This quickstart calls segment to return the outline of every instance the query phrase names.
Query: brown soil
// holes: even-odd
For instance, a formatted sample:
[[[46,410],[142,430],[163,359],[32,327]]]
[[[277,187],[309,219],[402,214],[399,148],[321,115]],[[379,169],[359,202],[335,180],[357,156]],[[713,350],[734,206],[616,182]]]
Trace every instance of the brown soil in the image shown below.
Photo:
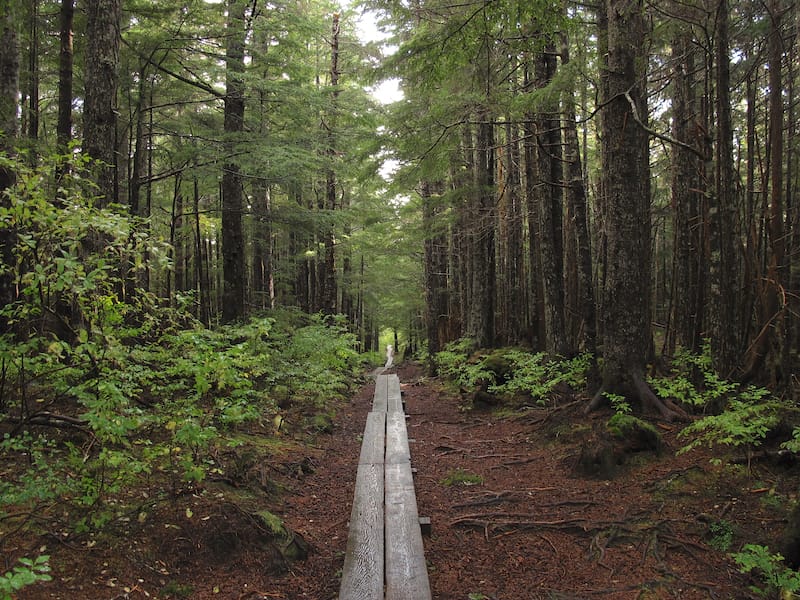
[[[432,518],[432,533],[424,542],[433,594],[437,600],[522,599],[748,598],[750,581],[723,552],[711,548],[728,532],[735,550],[745,542],[775,544],[785,516],[770,498],[787,497],[796,489],[796,474],[760,466],[755,476],[741,467],[713,466],[702,452],[676,456],[678,425],[659,425],[666,445],[659,456],[651,452],[630,453],[612,480],[579,474],[577,467],[582,450],[594,444],[610,414],[582,415],[586,399],[562,398],[559,405],[503,417],[490,411],[466,410],[462,399],[443,392],[437,382],[422,378],[419,369],[411,365],[399,367],[409,415],[409,432],[420,514]],[[4,551],[33,555],[43,545],[52,557],[54,582],[25,589],[20,598],[106,599],[151,598],[331,600],[337,597],[360,441],[374,386],[368,383],[338,412],[332,433],[318,436],[315,448],[295,443],[275,464],[260,466],[267,507],[294,531],[299,553],[307,543],[308,559],[287,562],[285,536],[274,537],[258,519],[235,502],[236,486],[225,482],[186,494],[165,505],[144,509],[116,526],[115,534],[75,541],[55,531],[43,538],[7,543]],[[481,483],[444,485],[443,480],[459,472],[481,477]],[[719,522],[716,539],[710,528]]]

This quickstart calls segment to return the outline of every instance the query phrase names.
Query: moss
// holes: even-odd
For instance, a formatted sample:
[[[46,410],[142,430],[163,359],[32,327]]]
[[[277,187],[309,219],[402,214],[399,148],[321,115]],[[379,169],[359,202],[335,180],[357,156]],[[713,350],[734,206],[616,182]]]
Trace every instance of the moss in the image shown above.
[[[629,414],[617,413],[608,420],[607,428],[611,436],[617,440],[624,442],[625,449],[632,452],[639,451],[660,451],[662,446],[661,435],[653,425]]]
[[[476,474],[470,473],[463,469],[458,468],[449,472],[445,478],[441,480],[440,484],[447,486],[462,485],[466,486],[473,485],[478,485],[483,483],[483,477]]]
[[[281,518],[267,510],[262,510],[256,513],[267,529],[275,535],[284,535],[285,531],[284,524]]]

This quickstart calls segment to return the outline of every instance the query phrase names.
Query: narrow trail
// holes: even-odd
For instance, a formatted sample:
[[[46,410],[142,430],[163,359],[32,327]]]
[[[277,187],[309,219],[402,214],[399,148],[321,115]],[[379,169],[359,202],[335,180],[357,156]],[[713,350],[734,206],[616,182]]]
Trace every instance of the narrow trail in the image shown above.
[[[415,482],[420,515],[431,517],[433,533],[424,541],[433,597],[440,600],[500,599],[661,598],[749,598],[746,581],[727,557],[709,547],[707,518],[716,514],[754,522],[766,518],[759,503],[735,498],[714,475],[706,457],[688,454],[675,458],[675,430],[664,430],[666,448],[660,457],[644,456],[624,467],[618,477],[610,481],[582,477],[574,470],[581,445],[608,415],[582,416],[580,402],[559,411],[532,411],[519,418],[499,418],[488,412],[464,411],[459,398],[442,393],[436,383],[423,379],[415,366],[397,366],[405,395],[413,466],[418,470]],[[309,560],[293,564],[289,574],[262,582],[263,598],[336,599],[346,540],[360,438],[375,384],[366,384],[337,418],[334,434],[322,437],[314,458],[316,471],[297,483],[286,496],[282,517],[312,545]]]

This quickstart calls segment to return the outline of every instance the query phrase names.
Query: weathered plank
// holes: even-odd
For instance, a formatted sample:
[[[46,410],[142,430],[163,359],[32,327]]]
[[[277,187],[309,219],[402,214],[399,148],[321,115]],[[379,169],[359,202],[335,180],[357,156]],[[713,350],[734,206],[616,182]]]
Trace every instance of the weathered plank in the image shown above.
[[[385,454],[386,412],[372,412],[368,413],[362,441],[359,464],[384,464]]]
[[[399,377],[395,374],[388,376],[387,385],[388,384],[387,394],[388,402],[387,410],[390,412],[404,412],[402,401],[402,397],[399,379]]]
[[[354,500],[351,514],[349,534],[343,569],[339,595],[339,600],[374,600],[383,598],[384,586],[384,466],[380,464],[360,464],[358,467]]]
[[[390,376],[386,375],[379,375],[376,379],[376,386],[373,399],[373,411],[381,411],[385,412],[387,410],[388,394],[388,381]]]
[[[411,469],[408,460],[397,464],[386,464],[385,469],[385,572],[386,581],[385,600],[431,600],[431,594],[424,554],[424,549],[419,522],[418,512]]]
[[[402,412],[391,412],[387,413],[386,426],[386,439],[385,462],[387,465],[392,464],[397,464],[410,461],[410,454],[405,416]]]

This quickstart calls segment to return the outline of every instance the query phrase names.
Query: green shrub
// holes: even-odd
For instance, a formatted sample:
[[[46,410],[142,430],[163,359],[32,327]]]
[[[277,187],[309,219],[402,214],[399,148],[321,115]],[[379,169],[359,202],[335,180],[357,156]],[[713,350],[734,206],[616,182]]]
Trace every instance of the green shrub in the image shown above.
[[[752,591],[763,597],[775,597],[779,594],[791,594],[800,591],[800,573],[785,565],[783,556],[778,553],[772,554],[768,547],[754,544],[746,544],[741,551],[731,555],[740,568],[740,572],[747,573],[754,571],[759,575],[765,587],[751,586]]]
[[[672,360],[672,373],[666,377],[649,377],[648,382],[659,397],[673,399],[687,406],[702,410],[707,410],[722,402],[738,389],[738,383],[723,380],[717,375],[712,366],[710,341],[706,339],[700,354],[694,354],[682,349],[678,350]],[[700,383],[696,385],[692,382],[699,379]]]
[[[10,571],[0,576],[0,600],[12,600],[16,597],[16,593],[24,588],[39,582],[45,582],[53,579],[50,575],[49,556],[45,555],[40,555],[36,559],[22,558],[17,561],[21,564],[16,566]]]

